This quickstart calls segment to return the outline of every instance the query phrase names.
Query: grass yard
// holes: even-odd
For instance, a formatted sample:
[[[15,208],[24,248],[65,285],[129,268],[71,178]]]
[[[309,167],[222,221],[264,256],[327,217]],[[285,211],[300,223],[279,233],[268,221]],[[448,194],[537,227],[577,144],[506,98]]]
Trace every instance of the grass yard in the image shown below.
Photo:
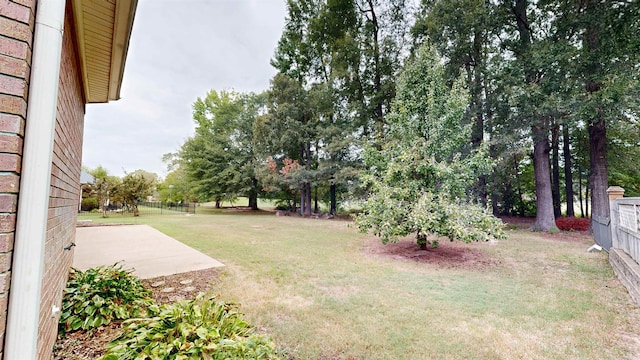
[[[437,252],[416,252],[408,258],[395,252],[399,247],[412,248],[408,243],[382,247],[375,238],[359,234],[345,222],[235,213],[228,214],[185,216],[145,216],[134,219],[138,223],[145,223],[227,264],[220,278],[214,280],[213,290],[223,299],[241,303],[241,309],[260,331],[269,334],[286,354],[295,359],[631,359],[639,357],[640,311],[630,300],[608,264],[606,253],[587,253],[586,248],[594,242],[586,236],[573,234],[544,235],[517,230],[510,231],[510,238],[499,242],[466,244],[444,242]],[[439,251],[462,255],[451,262],[431,261]],[[117,216],[105,220],[118,222]]]
[[[221,202],[221,207],[244,207],[248,206],[248,197],[238,197],[234,202],[224,201]],[[261,209],[266,209],[270,210],[275,208],[275,202],[271,200],[259,198],[258,201],[258,207]],[[203,207],[207,207],[212,208],[215,206],[215,202],[208,202],[199,204]]]

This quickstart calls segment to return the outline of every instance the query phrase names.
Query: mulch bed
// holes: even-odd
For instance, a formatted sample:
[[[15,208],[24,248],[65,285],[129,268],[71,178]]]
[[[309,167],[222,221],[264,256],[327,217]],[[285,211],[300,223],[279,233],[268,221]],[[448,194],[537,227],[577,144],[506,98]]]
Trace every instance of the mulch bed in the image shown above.
[[[383,257],[398,260],[432,264],[444,268],[481,269],[499,265],[497,260],[490,257],[480,250],[480,246],[490,246],[496,242],[476,242],[468,244],[458,241],[452,242],[445,238],[440,239],[439,246],[434,249],[420,250],[414,238],[410,236],[399,240],[397,243],[382,244],[378,238],[367,239],[364,249],[365,253],[377,257]],[[588,231],[561,231],[555,234],[549,233],[540,233],[544,238],[555,241],[570,242],[582,242],[591,235]],[[517,217],[505,216],[501,218],[508,227],[525,230],[530,228],[536,220],[532,217]]]
[[[414,238],[409,237],[401,239],[395,243],[382,244],[378,238],[372,238],[367,240],[364,248],[365,253],[371,256],[387,258],[404,261],[411,261],[421,263],[429,263],[444,268],[481,269],[497,265],[497,260],[492,258],[480,250],[478,246],[488,246],[492,243],[474,243],[466,244],[459,241],[451,242],[447,239],[441,239],[437,248],[430,247],[426,250],[420,250]]]
[[[144,286],[152,291],[152,297],[157,303],[162,304],[183,300],[192,299],[199,293],[206,293],[211,290],[212,286],[218,277],[221,270],[218,268],[210,268],[212,269],[201,270],[167,276],[163,276],[151,279],[141,280]]]
[[[162,304],[182,300],[195,298],[200,293],[208,293],[219,276],[220,268],[208,269],[142,280],[143,285],[152,292],[151,297],[158,303]],[[88,331],[79,331],[69,334],[63,339],[58,338],[54,347],[53,356],[54,360],[83,360],[96,359],[104,354],[104,348],[111,341],[119,336],[122,328],[121,321],[114,321],[108,325]]]

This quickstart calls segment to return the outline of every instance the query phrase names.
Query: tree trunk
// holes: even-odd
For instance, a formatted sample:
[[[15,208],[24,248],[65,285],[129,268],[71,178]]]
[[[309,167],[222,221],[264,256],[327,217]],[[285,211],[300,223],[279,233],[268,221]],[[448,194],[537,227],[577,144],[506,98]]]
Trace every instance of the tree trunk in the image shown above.
[[[506,181],[504,185],[502,196],[503,196],[502,205],[502,211],[495,206],[494,213],[494,217],[502,213],[511,214],[511,210],[513,209],[513,192],[512,187],[510,181]],[[494,194],[492,194],[491,198],[493,203]]]
[[[256,179],[251,179],[252,184],[252,188],[249,192],[249,196],[248,205],[252,210],[258,210],[258,191],[256,190],[258,185],[258,180]]]
[[[379,24],[373,0],[366,0],[370,9],[366,11],[371,14],[371,18],[367,18],[371,24],[373,36],[373,58],[374,62],[373,71],[374,72],[373,87],[374,94],[373,99],[375,106],[373,110],[373,114],[375,134],[374,145],[377,149],[381,151],[384,137],[384,119],[383,108],[384,94],[382,94],[382,81],[381,54],[379,40]]]
[[[590,162],[590,173],[589,177],[591,192],[591,218],[609,218],[610,212],[607,190],[608,180],[607,147],[606,149],[607,140],[605,115],[602,107],[597,107],[588,126]],[[583,44],[588,63],[585,69],[585,90],[590,98],[597,99],[594,95],[602,90],[604,85],[599,79],[604,72],[599,59],[602,55],[601,33],[602,19],[594,19],[588,23],[583,34]],[[585,11],[595,17],[599,12],[600,1],[591,0],[586,3]]]
[[[568,126],[565,123],[562,128],[563,128],[563,155],[564,159],[565,187],[565,194],[567,206],[567,217],[575,217],[574,206],[573,179],[572,176],[572,162],[570,148],[570,139]]]
[[[426,235],[417,233],[417,244],[419,245],[419,249],[422,250],[427,250],[428,240]]]
[[[215,207],[216,209],[220,209],[221,207],[221,201],[220,199],[216,199],[215,202]]]
[[[330,186],[330,215],[335,216],[337,211],[336,212],[337,207],[336,200],[336,185],[332,182]]]
[[[578,170],[579,180],[578,179],[579,185],[579,194],[578,194],[580,206],[581,216],[583,219],[585,216],[585,211],[583,205],[583,195],[582,176],[582,170],[579,166]]]
[[[544,117],[534,114],[532,125],[532,133],[534,144],[534,170],[536,186],[536,220],[531,230],[538,231],[547,231],[556,228],[553,207],[553,201],[551,191],[551,180],[549,164],[549,159],[548,124]],[[515,18],[519,36],[519,47],[517,56],[522,63],[525,76],[525,84],[531,84],[536,82],[536,69],[530,66],[528,58],[532,40],[527,10],[528,6],[528,0],[516,0],[515,5],[512,9]]]
[[[561,217],[561,207],[560,184],[559,157],[559,127],[556,123],[552,128],[552,194],[554,214],[555,219]]]
[[[551,181],[549,161],[550,148],[547,136],[547,130],[543,127],[534,126],[532,130],[534,141],[534,167],[536,195],[536,220],[532,227],[532,231],[550,231],[556,227],[553,206],[553,202],[551,188]]]
[[[585,190],[585,217],[589,218],[591,214],[590,213],[589,201],[590,193],[590,175],[587,175]]]
[[[297,212],[297,198],[295,194],[294,193],[292,197],[293,199],[293,206],[290,210],[290,211]]]
[[[500,210],[498,206],[498,198],[497,194],[494,193],[496,192],[492,192],[491,197],[492,213],[495,217],[496,216],[500,215]]]
[[[518,197],[519,202],[518,205],[519,216],[524,217],[525,215],[525,209],[524,202],[522,194],[522,190],[517,160],[515,156],[514,155],[514,160],[515,172]]]
[[[314,189],[314,213],[317,214],[319,213],[318,198],[318,190],[317,185]]]
[[[309,217],[311,216],[311,201],[312,197],[311,190],[311,182],[307,181],[305,185],[305,193],[306,197],[305,201],[306,205],[305,211],[305,215]],[[306,168],[309,175],[311,168],[311,147],[310,142],[307,142],[305,146],[305,152],[307,161],[306,164]]]
[[[305,192],[307,197],[305,201],[307,205],[305,211],[305,215],[306,217],[310,217],[311,215],[311,201],[312,197],[311,190],[311,184],[312,183],[308,182],[305,184],[306,190]]]
[[[305,182],[301,182],[300,199],[300,216],[304,216],[306,212],[306,208],[310,205],[306,202],[307,197],[306,194],[306,184]],[[305,146],[303,143],[300,148],[300,159],[301,165],[303,165],[305,160]]]
[[[303,216],[305,215],[306,209],[306,203],[305,205],[306,197],[306,185],[303,183],[301,187],[300,194],[300,215]]]
[[[610,214],[609,204],[607,191],[608,183],[608,166],[606,156],[606,144],[607,140],[606,133],[606,125],[604,119],[601,119],[589,126],[590,169],[591,203],[591,218],[597,217],[600,218],[609,218]]]
[[[471,110],[473,118],[472,136],[471,140],[473,149],[478,149],[482,144],[484,137],[484,127],[483,96],[482,98],[483,88],[482,73],[480,65],[482,62],[482,54],[483,38],[482,33],[476,30],[474,33],[473,44],[473,59],[474,63],[473,70],[473,82],[471,85]],[[480,203],[485,208],[487,204],[487,180],[485,175],[480,175],[476,184],[476,195]]]

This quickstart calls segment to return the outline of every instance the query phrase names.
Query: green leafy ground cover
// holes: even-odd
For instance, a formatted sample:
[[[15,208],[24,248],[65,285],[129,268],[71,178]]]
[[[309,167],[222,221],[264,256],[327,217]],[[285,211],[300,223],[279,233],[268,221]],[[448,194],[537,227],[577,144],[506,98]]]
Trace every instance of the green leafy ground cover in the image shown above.
[[[220,302],[214,297],[201,294],[194,299],[158,305],[151,297],[151,292],[145,288],[140,280],[117,264],[105,267],[101,266],[83,271],[72,269],[64,294],[62,314],[59,320],[59,335],[60,340],[77,331],[90,334],[103,332],[105,326],[116,320],[123,320],[117,336],[106,345],[106,353],[98,358],[102,360],[183,359],[256,359],[269,360],[282,359],[276,353],[276,348],[269,337],[255,333],[255,328],[245,321],[235,304]],[[57,348],[55,359],[85,359],[91,352],[96,345],[101,348],[106,344],[99,334],[95,341],[88,340],[83,347],[82,355],[64,349],[64,345]]]
[[[394,256],[392,250],[399,246],[416,245],[413,239],[383,247],[377,239],[359,233],[348,222],[234,214],[182,216],[150,216],[137,219],[225,263],[221,277],[214,279],[214,290],[222,300],[240,304],[240,310],[260,332],[271,336],[280,350],[296,359],[629,359],[639,356],[640,313],[612,272],[605,253],[587,253],[586,248],[594,242],[588,235],[569,233],[547,235],[519,230],[509,230],[509,239],[465,245],[442,240],[440,249],[414,253],[416,257]],[[451,257],[462,254],[456,262],[430,261],[447,248]],[[479,261],[465,262],[466,254]]]
[[[246,322],[233,304],[217,302],[215,298],[200,296],[193,300],[184,300],[172,304],[152,305],[148,308],[146,317],[124,321],[125,327],[121,335],[107,346],[107,354],[100,359],[107,360],[162,359],[213,359],[281,359],[275,353],[275,346],[268,337],[255,334],[251,325]]]
[[[109,324],[112,320],[125,319],[142,315],[147,307],[151,304],[150,291],[145,289],[139,279],[129,271],[116,264],[111,266],[104,267],[100,266],[83,271],[72,269],[64,292],[61,316],[59,320],[59,334],[63,337],[66,333],[78,330],[88,330]]]

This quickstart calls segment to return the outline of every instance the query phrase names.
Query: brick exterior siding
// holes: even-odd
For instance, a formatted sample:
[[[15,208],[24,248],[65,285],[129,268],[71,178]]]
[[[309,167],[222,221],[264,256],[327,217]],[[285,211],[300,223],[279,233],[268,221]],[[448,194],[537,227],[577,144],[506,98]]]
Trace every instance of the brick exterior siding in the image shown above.
[[[18,1],[0,0],[0,358],[2,358],[7,315],[8,293],[10,287],[11,265],[20,177],[22,148],[27,107],[27,102],[34,24],[34,15],[35,0],[24,0]]]
[[[85,104],[70,6],[66,8],[65,19],[54,144],[47,230],[45,246],[45,259],[41,298],[38,343],[38,359],[49,359],[57,334],[57,317],[51,317],[52,306],[61,306],[62,293],[72,261],[73,251],[63,250],[75,241],[75,229],[80,189],[79,185]],[[35,14],[35,0],[0,0],[0,359],[3,359],[4,335],[6,324],[7,304],[11,275],[11,260],[14,237],[26,116]]]
[[[69,250],[64,249],[75,241],[76,222],[80,193],[80,181],[85,105],[79,64],[70,8],[67,7],[65,18],[59,86],[52,166],[52,170],[46,240],[45,245],[45,262],[42,287],[38,351],[40,359],[49,359],[57,334],[58,316],[52,318],[51,313],[52,306],[61,307],[61,297],[73,259],[73,249]]]

